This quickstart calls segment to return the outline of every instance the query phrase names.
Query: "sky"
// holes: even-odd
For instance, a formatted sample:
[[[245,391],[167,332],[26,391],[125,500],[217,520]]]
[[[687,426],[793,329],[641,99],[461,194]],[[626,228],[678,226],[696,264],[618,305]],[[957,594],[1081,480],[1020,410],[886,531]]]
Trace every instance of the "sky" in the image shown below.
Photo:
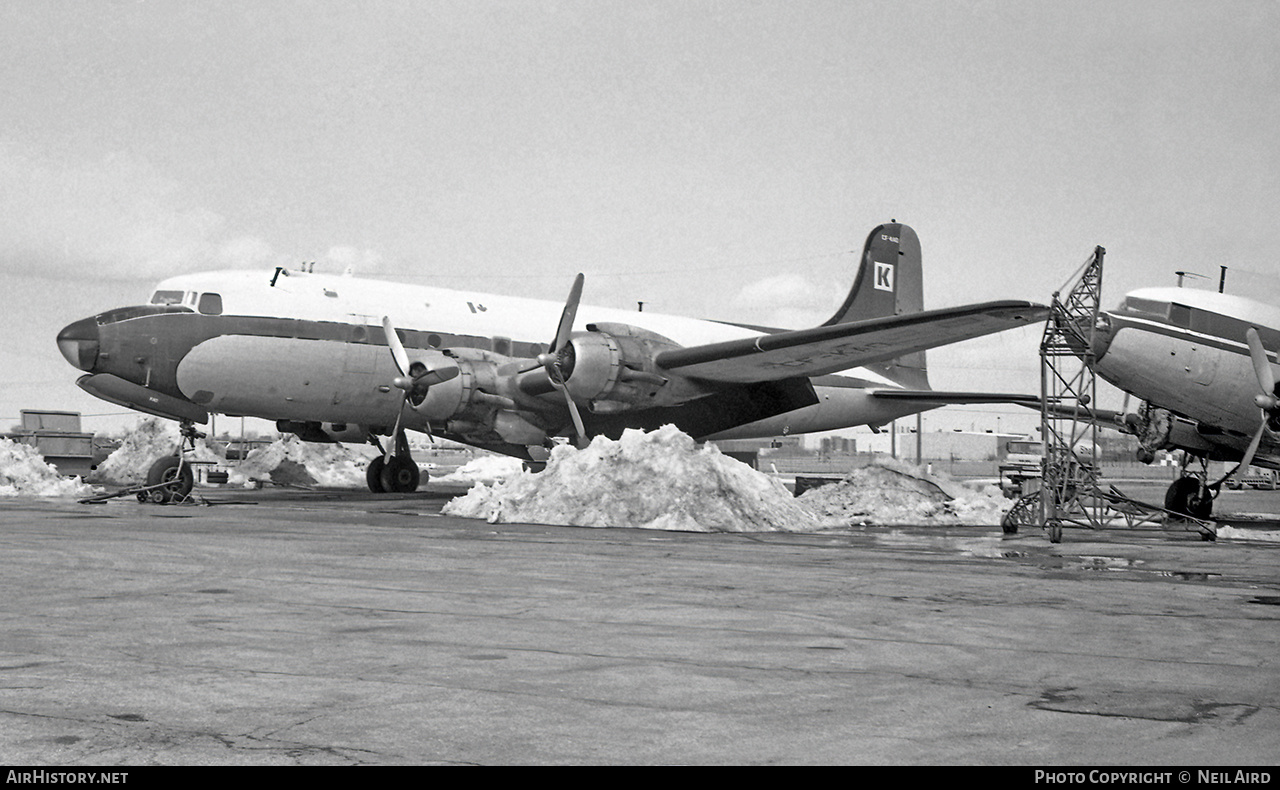
[[[143,302],[157,280],[180,272],[316,263],[316,269],[397,281],[563,300],[577,271],[586,273],[585,303],[796,328],[821,323],[845,297],[867,232],[892,218],[913,226],[922,241],[927,309],[1010,297],[1047,303],[1099,244],[1105,248],[1104,307],[1136,287],[1175,285],[1177,270],[1197,273],[1186,285],[1216,290],[1222,265],[1228,292],[1280,303],[1279,223],[1280,4],[1273,0],[1034,2],[752,0],[286,1],[9,0],[0,6],[0,276],[8,301],[0,353],[0,429],[16,423],[21,408],[81,411],[88,430],[105,430],[134,417],[80,391],[53,338],[67,322],[114,307]],[[930,351],[930,382],[938,389],[1039,392],[1039,326]],[[924,429],[1031,430],[1039,416],[1018,407],[981,406],[930,411]],[[1103,406],[1119,407],[1120,394],[1104,389]]]

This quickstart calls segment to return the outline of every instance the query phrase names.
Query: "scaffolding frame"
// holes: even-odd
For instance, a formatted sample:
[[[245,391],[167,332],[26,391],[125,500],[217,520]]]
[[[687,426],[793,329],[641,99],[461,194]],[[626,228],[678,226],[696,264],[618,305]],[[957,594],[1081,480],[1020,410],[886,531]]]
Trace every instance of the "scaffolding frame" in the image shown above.
[[[1042,475],[1039,490],[1023,496],[1008,513],[1002,524],[1006,533],[1016,532],[1019,525],[1036,525],[1046,528],[1052,543],[1060,543],[1064,525],[1096,529],[1112,527],[1167,526],[1172,516],[1200,531],[1205,540],[1216,535],[1212,522],[1189,518],[1125,496],[1112,485],[1104,490],[1099,484],[1098,436],[1100,417],[1094,411],[1097,396],[1094,345],[1099,319],[1105,249],[1099,245],[1059,290],[1054,292],[1040,347],[1041,367],[1041,424],[1043,448]]]
[[[1099,245],[1062,288],[1054,293],[1040,347],[1041,365],[1041,406],[1043,457],[1042,482],[1039,501],[1039,522],[1048,528],[1052,542],[1060,541],[1062,524],[1069,523],[1095,528],[1103,525],[1105,504],[1091,493],[1098,488],[1097,426],[1092,409],[1097,392],[1093,350],[1100,304],[1100,296],[1105,250]]]

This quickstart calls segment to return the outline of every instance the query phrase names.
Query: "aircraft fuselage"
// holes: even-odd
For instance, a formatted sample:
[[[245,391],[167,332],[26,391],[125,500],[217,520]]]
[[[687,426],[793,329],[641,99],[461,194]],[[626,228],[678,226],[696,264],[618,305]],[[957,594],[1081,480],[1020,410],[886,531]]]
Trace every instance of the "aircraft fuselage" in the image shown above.
[[[208,412],[321,425],[330,439],[361,441],[370,429],[384,434],[397,419],[404,393],[390,384],[397,375],[380,317],[391,316],[410,358],[432,367],[461,359],[477,362],[452,381],[432,387],[422,407],[404,410],[403,425],[481,444],[537,444],[538,430],[563,434],[559,393],[500,389],[510,375],[484,382],[484,372],[529,362],[548,349],[533,333],[551,337],[564,305],[554,302],[301,272],[236,271],[185,275],[166,280],[155,289],[150,305],[114,310],[71,324],[59,337],[59,347],[71,363],[91,374],[80,379],[81,386],[99,397],[170,418],[204,422]],[[738,387],[699,388],[686,382],[677,402],[629,412],[604,399],[584,416],[592,433],[618,434],[626,427],[673,422],[698,438],[735,438],[818,431],[863,424],[880,425],[920,407],[874,399],[864,390],[901,385],[881,372],[860,368],[838,374]],[[684,346],[753,337],[761,331],[723,323],[582,305],[575,326],[626,324]],[[550,420],[531,427],[512,420],[485,428],[471,422],[467,411],[477,393],[515,401],[516,411]]]
[[[1273,365],[1280,342],[1280,309],[1235,296],[1183,288],[1152,288],[1131,292],[1115,310],[1106,311],[1095,341],[1095,371],[1107,381],[1149,403],[1198,423],[1203,434],[1225,433],[1219,441],[1228,446],[1243,446],[1258,428],[1261,415],[1254,399],[1259,391],[1245,336],[1250,327],[1256,328]]]

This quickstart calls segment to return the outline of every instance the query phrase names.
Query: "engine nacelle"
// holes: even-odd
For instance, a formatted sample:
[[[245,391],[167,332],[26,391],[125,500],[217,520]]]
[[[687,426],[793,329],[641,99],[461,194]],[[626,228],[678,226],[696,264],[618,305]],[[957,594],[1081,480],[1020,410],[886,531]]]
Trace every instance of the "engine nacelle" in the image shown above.
[[[447,365],[456,367],[459,373],[450,379],[430,385],[422,399],[413,405],[414,410],[431,422],[446,422],[452,420],[490,422],[495,410],[513,410],[521,407],[509,394],[512,387],[511,358],[485,350],[470,348],[459,348],[440,353],[448,359]],[[433,362],[429,365],[434,369],[439,363]]]
[[[568,358],[563,364],[567,374],[566,387],[576,402],[588,404],[593,411],[607,412],[627,410],[631,408],[675,405],[706,394],[707,390],[683,378],[658,369],[653,360],[661,350],[682,347],[673,341],[651,331],[625,324],[589,324],[585,333],[576,333],[571,337]]]

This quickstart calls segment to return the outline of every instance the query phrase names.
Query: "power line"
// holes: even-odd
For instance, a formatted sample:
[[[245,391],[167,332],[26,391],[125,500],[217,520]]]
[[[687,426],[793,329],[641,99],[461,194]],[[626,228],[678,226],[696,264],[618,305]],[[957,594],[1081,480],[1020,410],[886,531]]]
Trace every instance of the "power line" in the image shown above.
[[[845,255],[856,254],[851,250],[799,257],[776,259],[752,263],[740,263],[701,267],[690,265],[667,269],[649,269],[629,270],[624,272],[602,271],[586,272],[592,276],[606,277],[643,276],[665,274],[695,274],[769,267],[784,264],[838,258]],[[466,276],[475,278],[528,280],[553,278],[559,279],[563,276],[555,272],[510,274],[497,273],[493,274],[475,273],[469,272]],[[458,278],[459,274],[429,274],[396,272],[379,272],[384,275],[410,279],[449,279]]]

